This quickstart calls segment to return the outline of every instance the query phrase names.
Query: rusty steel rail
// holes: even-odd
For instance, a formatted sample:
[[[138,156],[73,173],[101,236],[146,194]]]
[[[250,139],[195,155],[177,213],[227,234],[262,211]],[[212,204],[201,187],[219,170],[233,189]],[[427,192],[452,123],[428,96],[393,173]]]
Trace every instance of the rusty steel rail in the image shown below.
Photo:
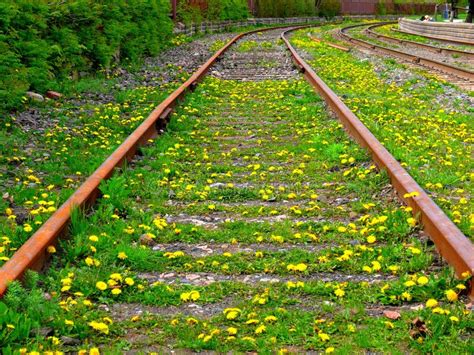
[[[377,52],[397,57],[411,62],[417,64],[449,74],[455,75],[459,78],[466,80],[470,82],[474,82],[474,72],[427,58],[414,55],[401,51],[378,45],[359,39],[353,37],[344,32],[351,29],[368,25],[366,24],[358,24],[345,27],[339,30],[339,35],[349,42],[371,50]]]
[[[399,32],[405,34],[413,35],[422,37],[443,42],[450,44],[459,45],[465,45],[474,46],[474,44],[471,42],[458,40],[448,39],[440,37],[427,35],[423,34],[408,32],[410,31],[406,31],[399,29],[392,29],[392,31]]]
[[[328,105],[335,113],[350,135],[363,147],[368,150],[379,169],[387,171],[392,184],[401,199],[412,208],[414,217],[419,219],[427,234],[435,244],[439,253],[454,269],[459,278],[465,271],[474,276],[474,246],[432,199],[428,195],[371,132],[328,86],[302,58],[284,35],[293,30],[289,30],[282,33],[281,37],[290,51],[296,65],[304,75],[306,79],[324,99]],[[471,286],[469,292],[469,297],[474,300],[474,289],[471,278]],[[403,195],[413,192],[418,192],[417,196],[407,198]]]
[[[233,38],[210,58],[184,83],[154,109],[151,113],[135,130],[86,180],[60,207],[14,254],[0,269],[0,298],[6,292],[9,282],[20,279],[28,269],[40,270],[47,258],[47,247],[57,244],[59,238],[65,233],[74,209],[91,206],[100,195],[99,186],[102,181],[112,176],[114,170],[133,158],[141,146],[146,144],[148,140],[159,135],[169,121],[169,117],[178,101],[188,92],[193,90],[220,56],[239,39],[249,34],[281,28],[299,28],[303,26],[279,26],[253,30],[239,34]]]
[[[367,35],[377,39],[381,39],[385,41],[397,44],[410,46],[419,49],[423,49],[433,53],[439,54],[450,55],[458,55],[462,57],[470,60],[474,60],[474,52],[470,52],[457,49],[444,48],[419,42],[392,37],[375,32],[373,29],[390,24],[394,24],[397,22],[381,22],[368,26],[365,31]]]
[[[310,36],[310,38],[314,41],[319,43],[323,43],[329,46],[343,51],[348,52],[350,51],[350,48],[349,48],[335,44],[331,42],[326,41],[313,36]]]

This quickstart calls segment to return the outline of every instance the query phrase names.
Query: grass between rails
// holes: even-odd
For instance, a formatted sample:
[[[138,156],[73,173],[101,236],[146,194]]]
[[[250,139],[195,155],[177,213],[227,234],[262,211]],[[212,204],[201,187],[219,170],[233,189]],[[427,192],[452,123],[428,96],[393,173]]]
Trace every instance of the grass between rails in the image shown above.
[[[354,22],[350,21],[348,22],[344,21],[343,24],[339,23],[333,24],[327,24],[309,29],[308,29],[307,33],[314,37],[322,39],[328,42],[335,43],[340,45],[347,46],[347,44],[345,41],[334,38],[333,34],[335,29],[336,30],[341,27],[348,26],[354,24],[361,23],[359,22]],[[369,24],[373,21],[360,21]]]
[[[25,119],[21,114],[16,117],[8,116],[0,123],[0,183],[3,197],[0,201],[0,265],[7,261],[16,249],[43,224],[46,220],[72,193],[113,151],[144,119],[153,109],[162,100],[190,75],[183,68],[170,64],[163,68],[154,67],[150,69],[163,75],[163,83],[158,86],[142,86],[119,91],[114,86],[121,81],[119,70],[111,74],[99,73],[95,76],[65,83],[62,91],[67,98],[62,102],[49,101],[42,103],[32,103],[36,109],[46,115],[27,114]],[[204,35],[198,34],[192,37],[181,35],[175,37],[169,45],[180,46]],[[126,69],[133,73],[139,68],[139,63]],[[225,43],[216,40],[210,47],[221,46]]]
[[[29,277],[29,292],[14,284],[0,309],[5,330],[0,339],[5,354],[25,346],[29,350],[73,351],[97,348],[112,353],[129,349],[145,352],[158,352],[175,347],[196,350],[283,352],[313,350],[342,352],[355,351],[412,351],[469,352],[473,345],[468,336],[472,328],[472,315],[458,299],[466,285],[454,279],[451,272],[433,259],[433,247],[418,239],[416,225],[409,213],[387,190],[388,178],[374,170],[364,151],[348,139],[338,122],[327,115],[321,101],[303,81],[236,82],[207,78],[178,109],[165,134],[143,151],[143,156],[133,162],[132,168],[115,175],[100,187],[105,196],[90,215],[75,214],[71,228],[72,239],[61,242],[60,255],[45,275]],[[246,251],[219,251],[205,255],[194,254],[193,246],[203,242],[210,248],[220,245],[248,247]],[[384,305],[406,307],[398,321],[379,316]],[[280,279],[275,283],[246,281],[238,276],[263,275]],[[216,282],[206,283],[195,276],[204,273],[213,276]],[[198,307],[214,311],[200,316],[191,311]],[[319,246],[317,253],[304,251],[307,246]],[[320,281],[323,272],[328,274],[329,281]],[[44,306],[44,313],[37,313],[38,305]],[[125,311],[136,308],[146,312]],[[185,279],[178,275],[195,275]]]
[[[392,72],[403,67],[390,60],[385,61],[382,73],[376,73],[372,64],[368,61],[361,61],[352,55],[313,41],[307,37],[307,31],[298,31],[292,39],[297,48],[305,50],[316,59],[309,61],[320,76],[342,97],[344,101],[409,172],[461,229],[468,236],[472,235],[473,222],[472,185],[472,161],[469,157],[472,153],[472,109],[460,100],[449,101],[442,97],[447,90],[455,90],[445,83],[421,72],[399,84],[387,82]]]

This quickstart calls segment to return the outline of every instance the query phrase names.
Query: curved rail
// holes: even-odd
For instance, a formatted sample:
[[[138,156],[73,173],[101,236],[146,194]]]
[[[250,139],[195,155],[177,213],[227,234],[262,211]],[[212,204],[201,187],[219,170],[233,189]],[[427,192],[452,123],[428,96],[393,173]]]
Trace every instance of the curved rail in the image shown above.
[[[466,45],[473,46],[473,43],[471,42],[458,40],[448,39],[436,36],[433,36],[406,31],[399,29],[391,29],[394,31],[399,32],[405,34],[414,35],[427,38],[430,39],[440,41],[451,44],[460,45]]]
[[[338,117],[350,135],[363,147],[367,149],[380,169],[387,171],[392,184],[399,196],[408,206],[412,207],[414,216],[419,218],[426,232],[434,242],[438,251],[453,267],[458,277],[466,271],[474,276],[474,246],[419,185],[358,118],[327,85],[301,57],[284,35],[294,29],[283,32],[281,37],[290,51],[295,63],[304,74],[306,79],[324,99]],[[474,290],[471,279],[470,298],[474,300]],[[419,195],[412,197],[404,197],[404,195],[416,191]]]
[[[474,52],[469,52],[461,50],[456,49],[444,48],[436,46],[408,40],[392,37],[375,32],[373,29],[390,24],[394,24],[397,22],[382,22],[384,23],[379,23],[368,26],[365,32],[370,36],[374,38],[381,39],[385,41],[397,44],[412,46],[412,47],[420,49],[420,48],[434,53],[448,55],[457,55],[462,57],[468,59],[474,60]]]
[[[347,52],[351,51],[349,50],[351,49],[334,43],[323,40],[313,36],[310,36],[310,38],[314,41],[319,43],[323,43],[329,46],[343,51]]]
[[[102,181],[110,177],[116,168],[123,165],[126,161],[130,161],[142,145],[146,144],[148,140],[159,135],[167,123],[174,106],[188,91],[193,90],[198,83],[222,54],[239,39],[249,34],[271,30],[278,28],[299,28],[303,26],[280,26],[254,30],[238,34],[219,50],[205,63],[184,83],[154,109],[150,115],[135,130],[102,164],[69,198],[14,254],[0,269],[0,298],[5,292],[10,281],[20,279],[28,269],[41,269],[47,257],[46,251],[49,246],[57,244],[59,237],[63,235],[70,221],[73,209],[82,208],[92,205],[100,195],[99,186]]]
[[[346,33],[348,30],[359,27],[367,26],[367,24],[358,24],[349,26],[339,29],[339,35],[349,42],[354,43],[362,47],[366,48],[386,54],[388,54],[429,68],[438,70],[448,74],[451,74],[474,83],[474,72],[469,70],[460,68],[427,58],[414,55],[401,51],[378,45],[359,39],[353,37]]]

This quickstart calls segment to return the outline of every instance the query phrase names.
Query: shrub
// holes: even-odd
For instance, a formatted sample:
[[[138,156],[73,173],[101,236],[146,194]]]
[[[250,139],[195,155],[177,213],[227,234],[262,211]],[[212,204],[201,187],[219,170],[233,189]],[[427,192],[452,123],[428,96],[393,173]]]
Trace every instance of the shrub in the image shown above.
[[[10,110],[19,107],[24,92],[28,89],[43,92],[48,89],[54,89],[60,79],[77,76],[77,72],[95,70],[99,68],[108,68],[125,60],[134,61],[145,55],[155,55],[168,41],[172,33],[172,23],[169,16],[169,0],[113,0],[105,1],[81,0],[69,1],[51,0],[0,0],[0,110]]]
[[[236,20],[247,19],[249,11],[247,1],[245,0],[221,0],[222,5],[222,9],[220,15],[220,20]],[[213,2],[218,2],[217,0]]]
[[[249,11],[247,1],[245,0],[208,0],[206,9],[201,9],[200,6],[194,4],[187,1],[183,0],[178,3],[177,16],[179,20],[187,24],[194,23],[199,23],[205,20],[209,21],[228,20],[240,20],[248,18]]]
[[[186,1],[179,1],[177,9],[177,20],[187,24],[197,23],[198,24],[203,21],[203,14],[202,10],[198,7],[190,4]]]
[[[257,0],[257,15],[260,17],[286,17],[309,16],[314,16],[316,12],[315,0]]]
[[[416,0],[412,1],[404,0],[379,0],[376,6],[376,12],[378,15],[395,14],[406,14],[410,15],[417,14],[433,14],[435,10],[435,1],[431,0]],[[463,1],[461,0],[457,3],[459,4]]]
[[[341,4],[339,0],[322,0],[319,9],[319,16],[325,17],[327,18],[331,18],[339,14],[341,9]]]

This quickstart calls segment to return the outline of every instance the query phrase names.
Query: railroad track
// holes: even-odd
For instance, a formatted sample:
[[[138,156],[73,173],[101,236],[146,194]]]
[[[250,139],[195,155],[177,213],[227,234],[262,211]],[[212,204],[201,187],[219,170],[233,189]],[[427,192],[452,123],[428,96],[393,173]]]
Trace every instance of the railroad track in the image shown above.
[[[423,34],[414,33],[407,31],[406,31],[399,29],[393,29],[393,31],[405,34],[412,35],[420,36],[429,39],[434,40],[439,42],[443,42],[448,44],[459,45],[469,46],[473,46],[473,42],[463,41],[459,41],[452,39],[448,39],[441,37]]]
[[[106,344],[119,339],[133,344],[144,337],[151,341],[142,350],[167,351],[175,339],[181,347],[196,349],[238,350],[277,349],[287,346],[297,352],[310,349],[325,350],[366,328],[372,334],[388,329],[400,317],[410,317],[429,299],[437,299],[446,309],[445,293],[452,301],[473,291],[460,289],[431,244],[415,226],[418,217],[427,234],[458,275],[474,271],[473,246],[357,118],[300,57],[288,41],[289,30],[256,31],[235,37],[152,112],[139,128],[101,165],[55,214],[0,268],[0,292],[5,292],[8,281],[20,278],[28,268],[41,269],[50,247],[57,244],[70,222],[72,209],[98,203],[97,207],[73,224],[71,240],[60,244],[66,251],[52,263],[58,270],[48,271],[46,292],[60,302],[73,323],[101,334]],[[421,343],[428,332],[424,320],[413,321],[411,337]],[[92,316],[71,311],[76,303],[90,300]],[[97,200],[108,177],[117,195]],[[330,107],[348,132],[369,154],[347,137],[340,124],[325,108]],[[390,349],[380,344],[369,342],[370,346],[355,342],[358,349]],[[112,175],[129,160],[130,169]],[[374,167],[387,171],[390,181]],[[144,145],[162,134],[156,144]],[[107,338],[110,327],[114,337]]]
[[[471,90],[474,84],[474,72],[468,69],[446,63],[423,56],[398,49],[391,48],[387,46],[373,43],[350,35],[348,32],[354,29],[368,27],[364,31],[368,35],[387,42],[394,43],[399,40],[387,36],[383,36],[376,33],[372,30],[375,26],[379,26],[389,24],[394,22],[386,22],[373,25],[359,24],[348,26],[341,28],[338,32],[338,36],[348,42],[377,53],[389,55],[400,59],[414,65],[418,65],[429,69],[441,75],[443,79],[448,80],[463,88]],[[448,53],[452,54],[462,52],[463,56],[470,62],[473,56],[469,52],[457,51],[453,51],[420,44],[413,42],[403,40],[400,44],[404,46],[422,48],[425,50],[430,50],[433,54],[436,50],[439,53]],[[455,82],[452,80],[456,78]]]
[[[469,64],[474,64],[474,52],[464,51],[463,50],[436,46],[428,44],[393,37],[381,34],[375,31],[376,28],[396,23],[397,22],[386,22],[384,23],[379,23],[368,26],[364,31],[368,36],[388,42],[398,44],[417,49],[430,52],[436,54],[440,54],[444,56],[453,56],[458,58],[462,58],[467,60]]]

